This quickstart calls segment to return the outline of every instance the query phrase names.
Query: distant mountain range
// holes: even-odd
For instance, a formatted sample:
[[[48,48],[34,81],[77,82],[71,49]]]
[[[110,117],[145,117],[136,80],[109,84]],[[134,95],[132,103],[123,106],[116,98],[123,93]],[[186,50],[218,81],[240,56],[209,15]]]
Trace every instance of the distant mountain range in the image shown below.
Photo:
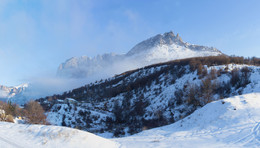
[[[76,57],[72,57],[63,63],[59,66],[57,74],[62,77],[79,78],[84,78],[95,75],[97,78],[101,78],[104,76],[108,77],[117,74],[130,70],[146,66],[152,64],[169,61],[170,60],[181,59],[193,57],[218,56],[223,53],[215,48],[211,47],[196,45],[184,42],[178,34],[176,35],[172,32],[168,32],[166,33],[157,35],[139,43],[131,49],[128,53],[119,55],[114,53],[99,55],[92,58],[87,56]]]
[[[23,94],[24,94],[25,90],[29,87],[29,84],[28,83],[24,83],[26,84],[22,84],[17,86],[11,86],[11,87],[0,85],[0,100],[3,101],[7,102],[9,101],[14,102],[20,104],[22,104],[26,102],[26,100]]]

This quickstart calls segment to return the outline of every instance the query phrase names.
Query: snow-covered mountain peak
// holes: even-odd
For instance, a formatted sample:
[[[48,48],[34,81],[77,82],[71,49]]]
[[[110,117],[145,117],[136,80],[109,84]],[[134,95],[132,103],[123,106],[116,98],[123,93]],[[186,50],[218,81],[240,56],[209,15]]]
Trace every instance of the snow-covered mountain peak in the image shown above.
[[[155,36],[141,42],[133,47],[128,53],[120,55],[112,53],[100,55],[91,58],[86,56],[74,57],[66,61],[60,65],[57,72],[59,76],[62,76],[76,78],[84,78],[92,76],[96,77],[101,74],[107,76],[111,76],[130,70],[153,64],[157,63],[164,62],[171,60],[181,59],[193,57],[216,56],[223,54],[215,48],[187,43],[183,41],[179,34],[175,35],[172,31],[161,34],[155,35]],[[99,79],[105,77],[99,76]]]
[[[160,52],[164,52],[166,49],[168,54],[171,57],[176,57],[173,59],[177,59],[176,55],[180,54],[180,52],[186,53],[186,56],[190,55],[187,51],[187,49],[196,52],[204,51],[208,52],[212,52],[211,55],[218,55],[222,54],[220,51],[215,48],[211,47],[204,46],[191,44],[183,41],[179,34],[175,35],[172,31],[163,34],[159,34],[144,41],[138,44],[131,49],[126,55],[131,56],[142,53],[146,53],[148,54],[155,51]],[[205,56],[204,53],[200,53],[196,55],[192,54],[191,56],[193,57],[200,56]],[[184,56],[180,57],[181,58],[185,58],[185,54]],[[168,57],[165,54],[164,57]]]
[[[16,86],[13,86],[17,89],[21,88],[25,88],[29,87],[29,83],[24,83]]]
[[[182,46],[186,45],[185,44],[182,40],[178,33],[176,37],[172,31],[162,34],[159,34],[155,36],[141,42],[132,48],[127,54],[129,56],[140,53],[141,52],[147,51],[152,48],[157,47],[168,46],[174,44]]]

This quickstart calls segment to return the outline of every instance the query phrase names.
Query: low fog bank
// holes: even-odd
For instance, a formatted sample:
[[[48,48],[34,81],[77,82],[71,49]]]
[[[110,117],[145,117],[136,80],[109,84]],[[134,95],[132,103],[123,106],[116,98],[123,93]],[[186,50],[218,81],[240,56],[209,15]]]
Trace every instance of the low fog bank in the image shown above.
[[[135,58],[127,58],[120,61],[117,60],[113,62],[99,65],[92,65],[92,67],[87,66],[84,66],[68,69],[65,70],[63,75],[48,73],[43,74],[27,79],[26,82],[29,82],[29,86],[22,94],[18,95],[19,99],[27,100],[33,100],[52,95],[57,94],[61,94],[66,91],[81,87],[88,84],[93,83],[102,79],[112,78],[114,76],[130,70],[133,70],[150,64],[155,62],[148,61],[147,63],[141,59],[137,60],[135,56]],[[97,67],[93,71],[89,72],[89,68],[93,68],[93,67]],[[78,77],[74,75],[72,77],[71,73],[78,74]]]
[[[63,92],[71,90],[88,84],[93,83],[102,79],[104,80],[105,79],[110,78],[118,74],[120,74],[126,71],[135,69],[139,66],[133,62],[130,65],[129,62],[122,62],[120,63],[114,64],[111,66],[106,67],[102,69],[100,69],[90,74],[86,77],[74,78],[63,76],[64,77],[58,76],[43,76],[30,78],[30,79],[26,81],[29,82],[29,87],[23,92],[23,96],[30,99],[39,99],[39,98],[48,96],[56,94],[62,94]]]

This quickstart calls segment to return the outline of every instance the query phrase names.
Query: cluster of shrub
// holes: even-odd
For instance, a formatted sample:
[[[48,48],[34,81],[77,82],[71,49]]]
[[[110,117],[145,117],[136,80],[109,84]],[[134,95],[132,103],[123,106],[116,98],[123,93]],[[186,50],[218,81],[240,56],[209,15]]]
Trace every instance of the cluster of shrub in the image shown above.
[[[39,103],[35,101],[31,101],[26,104],[25,104],[23,108],[16,104],[14,104],[10,102],[4,102],[0,101],[0,109],[2,112],[0,116],[0,121],[14,122],[14,118],[17,117],[25,121],[25,123],[34,124],[47,124],[46,117],[45,113],[42,107]]]
[[[120,102],[117,100],[115,101],[112,112],[115,115],[113,121],[112,118],[107,120],[107,124],[108,130],[112,131],[116,137],[121,135],[125,135],[125,128],[125,127],[129,127],[128,131],[126,131],[127,132],[131,134],[138,132],[145,126],[144,123],[143,115],[145,114],[145,108],[149,105],[150,101],[149,103],[144,97],[143,94],[139,95],[132,103],[131,101],[133,97],[133,96],[132,92],[128,92],[124,94],[124,99]]]
[[[228,71],[228,68],[216,70],[217,69],[211,69],[209,73],[205,67],[201,68],[201,66],[197,64],[195,69],[191,66],[192,71],[196,69],[201,80],[200,83],[196,84],[191,84],[189,83],[185,84],[183,88],[175,91],[175,98],[177,101],[178,105],[183,104],[181,103],[186,103],[190,105],[193,105],[193,112],[197,107],[201,107],[212,101],[229,97],[233,95],[241,94],[243,89],[250,83],[251,68],[245,67],[239,70],[240,69],[233,69],[232,71]],[[227,74],[230,78],[230,79],[221,83],[216,81],[217,76],[218,77],[222,75],[220,74]]]

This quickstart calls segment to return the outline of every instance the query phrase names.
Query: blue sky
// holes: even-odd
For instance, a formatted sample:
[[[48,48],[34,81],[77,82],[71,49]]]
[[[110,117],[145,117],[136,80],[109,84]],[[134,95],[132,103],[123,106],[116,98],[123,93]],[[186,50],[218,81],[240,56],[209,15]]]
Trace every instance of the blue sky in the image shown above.
[[[199,1],[190,0],[91,0],[0,0],[0,7],[0,84],[9,85],[15,85],[29,81],[36,76],[55,75],[58,65],[70,57],[83,55],[92,56],[109,52],[120,53],[125,53],[131,49],[134,45],[143,40],[157,34],[172,31],[180,34],[184,41],[192,43],[216,47],[224,53],[229,55],[250,56],[255,56],[260,57],[260,0],[197,0]]]

